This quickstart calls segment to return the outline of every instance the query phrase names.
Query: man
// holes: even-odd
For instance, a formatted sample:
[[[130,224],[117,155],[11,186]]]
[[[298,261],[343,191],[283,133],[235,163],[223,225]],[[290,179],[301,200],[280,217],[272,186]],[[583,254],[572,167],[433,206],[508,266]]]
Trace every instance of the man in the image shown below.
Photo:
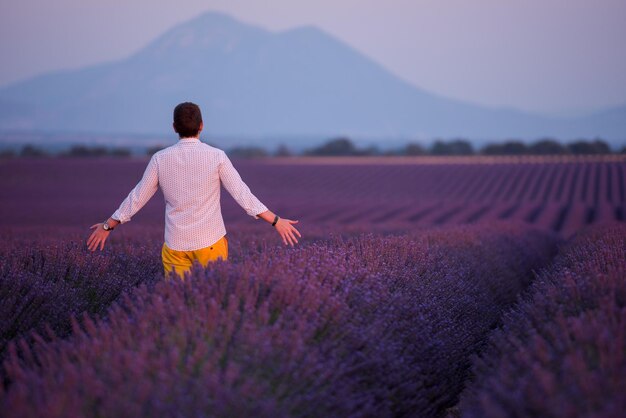
[[[298,221],[279,218],[257,199],[243,181],[224,151],[200,142],[199,135],[203,128],[202,113],[196,104],[186,102],[178,105],[174,110],[173,130],[180,135],[178,143],[155,153],[151,158],[141,180],[107,221],[90,226],[94,230],[86,243],[90,250],[102,249],[110,233],[117,225],[130,221],[132,216],[146,204],[160,186],[165,197],[166,207],[164,243],[162,249],[162,259],[166,276],[173,271],[181,276],[191,268],[193,261],[197,260],[203,265],[220,258],[226,260],[228,256],[228,247],[225,228],[220,208],[220,185],[222,184],[244,210],[256,219],[260,218],[274,226],[285,244],[293,246],[301,235],[294,226]]]

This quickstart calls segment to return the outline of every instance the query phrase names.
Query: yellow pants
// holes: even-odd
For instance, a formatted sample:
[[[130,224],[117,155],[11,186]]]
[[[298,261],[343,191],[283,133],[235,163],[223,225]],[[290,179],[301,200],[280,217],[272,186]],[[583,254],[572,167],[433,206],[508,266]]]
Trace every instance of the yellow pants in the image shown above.
[[[171,249],[164,243],[162,249],[162,259],[166,278],[172,270],[182,278],[185,272],[190,270],[194,260],[198,260],[201,265],[205,266],[210,262],[215,261],[220,258],[224,260],[228,259],[228,245],[226,236],[223,236],[220,240],[208,247],[190,251],[180,251]]]

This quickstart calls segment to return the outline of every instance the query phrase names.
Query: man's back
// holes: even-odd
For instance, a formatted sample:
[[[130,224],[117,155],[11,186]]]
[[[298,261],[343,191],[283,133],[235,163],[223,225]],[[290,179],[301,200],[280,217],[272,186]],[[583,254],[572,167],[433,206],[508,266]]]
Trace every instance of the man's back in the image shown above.
[[[285,245],[297,243],[296,235],[301,236],[294,226],[298,221],[281,218],[272,212],[253,195],[223,151],[203,143],[198,138],[204,126],[200,109],[195,103],[185,102],[176,106],[173,113],[173,129],[180,137],[176,144],[154,154],[151,158],[141,180],[130,193],[111,217],[104,222],[92,225],[93,231],[86,243],[92,252],[98,247],[102,250],[111,231],[118,225],[130,221],[131,217],[147,203],[160,186],[164,194],[166,206],[165,221],[165,241],[162,252],[164,271],[166,275],[174,269],[179,273],[190,269],[194,261],[199,261],[203,264],[220,259],[228,259],[226,232],[220,208],[220,184],[224,186],[237,202],[250,216],[270,223],[280,235]]]
[[[175,144],[154,154],[149,163],[141,181],[114,214],[113,218],[126,222],[148,201],[160,186],[164,195],[166,205],[165,228],[165,242],[169,248],[182,251],[193,250],[206,247],[214,243],[226,234],[220,206],[220,185],[222,184],[251,217],[268,209],[251,193],[223,151],[201,142],[198,138],[182,138]]]

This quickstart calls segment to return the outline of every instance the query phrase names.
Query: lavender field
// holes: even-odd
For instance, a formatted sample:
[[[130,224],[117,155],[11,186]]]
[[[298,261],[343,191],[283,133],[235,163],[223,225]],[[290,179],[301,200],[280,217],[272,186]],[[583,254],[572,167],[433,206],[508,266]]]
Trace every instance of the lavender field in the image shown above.
[[[537,159],[292,159],[239,160],[233,163],[254,193],[275,213],[300,221],[301,244],[286,248],[268,224],[251,219],[223,190],[222,203],[229,240],[229,261],[195,269],[185,281],[164,280],[160,260],[165,206],[160,192],[132,220],[115,231],[103,252],[90,253],[85,246],[89,225],[107,219],[142,175],[146,159],[28,159],[0,161],[0,357],[1,361],[0,416],[54,416],[377,417],[499,417],[518,416],[617,417],[623,412],[626,369],[626,161],[613,158]]]
[[[454,224],[467,224],[499,220],[524,222],[568,237],[586,225],[601,222],[626,220],[626,158],[617,155],[596,157],[553,157],[498,158],[470,157],[382,158],[370,160],[366,158],[292,158],[257,160],[239,160],[236,166],[255,194],[276,212],[302,221],[303,228],[331,225],[342,230],[376,230],[384,232]],[[147,160],[59,159],[55,160],[8,160],[0,165],[1,226],[26,225],[66,226],[89,225],[112,212],[140,178]],[[156,195],[132,223],[153,226],[163,222],[163,196]],[[226,223],[252,224],[225,192],[222,204]]]

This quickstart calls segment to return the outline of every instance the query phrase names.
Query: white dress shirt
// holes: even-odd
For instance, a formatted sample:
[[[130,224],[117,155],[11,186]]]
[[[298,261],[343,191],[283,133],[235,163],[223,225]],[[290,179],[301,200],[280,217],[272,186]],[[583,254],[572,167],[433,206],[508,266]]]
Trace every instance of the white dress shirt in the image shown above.
[[[226,234],[220,206],[220,185],[222,184],[247,214],[258,219],[257,215],[268,210],[251,192],[231,163],[225,152],[202,142],[197,138],[181,138],[176,144],[159,151],[152,156],[141,180],[125,199],[111,217],[123,223],[130,221],[132,216],[146,204],[160,186],[166,202],[164,239],[167,246],[173,250],[188,251],[204,248],[213,244]]]

